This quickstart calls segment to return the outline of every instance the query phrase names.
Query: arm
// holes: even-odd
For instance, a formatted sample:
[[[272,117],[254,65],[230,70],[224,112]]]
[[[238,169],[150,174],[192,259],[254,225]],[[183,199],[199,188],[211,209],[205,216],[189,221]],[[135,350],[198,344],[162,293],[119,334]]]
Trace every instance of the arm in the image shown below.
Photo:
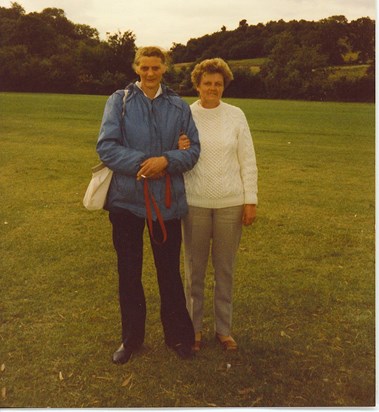
[[[140,180],[142,178],[159,178],[163,176],[166,169],[168,165],[168,159],[164,156],[159,157],[153,157],[146,160],[141,164],[141,168],[137,174],[137,180]],[[178,150],[188,150],[191,146],[191,141],[185,133],[180,135],[178,142]]]
[[[163,176],[168,165],[168,159],[164,156],[159,157],[153,157],[146,160],[141,164],[141,168],[137,174],[137,180],[140,180],[142,178],[160,178]],[[179,150],[185,150],[190,148],[191,142],[187,135],[183,133],[179,136],[178,147]]]
[[[122,131],[121,117],[122,105],[122,96],[116,92],[108,100],[105,107],[98,140],[97,145],[97,151],[101,160],[114,172],[135,176],[140,168],[140,164],[148,157],[143,152],[127,147]]]
[[[182,133],[188,137],[190,144],[186,150],[179,150],[179,147],[169,151],[164,152],[163,155],[168,161],[167,170],[169,174],[180,174],[192,169],[198,160],[200,153],[200,143],[197,129],[193,120],[189,106],[183,102],[183,106]]]
[[[257,195],[258,190],[257,185],[257,169],[255,152],[251,134],[246,118],[242,112],[243,119],[242,125],[238,137],[238,157],[240,165],[242,183],[243,183],[245,197],[244,202],[243,217],[242,221],[245,226],[250,225],[256,220],[256,206],[258,202]]]
[[[197,129],[193,120],[189,106],[182,100],[182,117],[181,121],[182,125],[182,131],[179,138],[178,147],[173,150],[165,151],[162,156],[150,158],[141,163],[141,167],[137,174],[137,180],[144,178],[157,179],[162,177],[167,172],[171,174],[180,174],[191,169],[196,163],[199,157],[200,150],[200,146]],[[187,145],[188,153],[184,154],[180,153],[182,137],[186,137]],[[187,133],[191,136],[189,138],[186,133]]]

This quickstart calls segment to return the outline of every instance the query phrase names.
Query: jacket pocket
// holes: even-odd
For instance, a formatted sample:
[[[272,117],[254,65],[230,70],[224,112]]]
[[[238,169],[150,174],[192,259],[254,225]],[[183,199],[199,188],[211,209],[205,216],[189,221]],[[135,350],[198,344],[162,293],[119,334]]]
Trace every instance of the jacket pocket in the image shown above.
[[[143,186],[135,177],[124,175],[118,174],[114,174],[115,183],[114,187],[117,192],[117,198],[118,198],[126,203],[131,203],[137,205],[139,205],[143,199]]]

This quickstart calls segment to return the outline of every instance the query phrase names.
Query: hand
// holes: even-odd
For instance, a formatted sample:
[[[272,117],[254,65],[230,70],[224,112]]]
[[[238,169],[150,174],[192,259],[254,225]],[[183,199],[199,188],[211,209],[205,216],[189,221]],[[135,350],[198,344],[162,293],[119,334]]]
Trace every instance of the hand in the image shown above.
[[[165,173],[167,172],[163,171],[159,173],[149,177],[149,179],[154,180],[160,179],[161,178],[165,176],[167,174]]]
[[[181,150],[185,150],[189,148],[190,148],[191,143],[190,140],[187,135],[183,134],[179,137],[178,145],[178,149]]]
[[[141,164],[141,167],[137,174],[137,180],[141,180],[143,178],[147,178],[156,179],[162,177],[166,168],[168,164],[167,157],[161,156],[159,157],[153,157],[146,160]]]
[[[243,216],[242,221],[243,225],[248,226],[252,224],[255,221],[256,217],[256,205],[254,204],[245,204],[244,207],[243,212]]]

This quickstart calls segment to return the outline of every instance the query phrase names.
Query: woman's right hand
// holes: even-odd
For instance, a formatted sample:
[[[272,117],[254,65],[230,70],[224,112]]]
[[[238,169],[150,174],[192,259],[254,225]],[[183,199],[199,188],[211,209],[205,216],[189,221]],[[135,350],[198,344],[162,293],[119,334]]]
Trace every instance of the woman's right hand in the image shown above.
[[[185,150],[189,148],[190,148],[190,140],[187,135],[183,134],[179,137],[178,145],[178,149],[181,150]]]

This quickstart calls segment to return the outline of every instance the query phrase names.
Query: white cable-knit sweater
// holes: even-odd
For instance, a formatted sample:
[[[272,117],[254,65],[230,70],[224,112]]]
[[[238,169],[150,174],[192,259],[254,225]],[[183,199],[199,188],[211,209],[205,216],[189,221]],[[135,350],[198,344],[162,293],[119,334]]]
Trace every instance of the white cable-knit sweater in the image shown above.
[[[184,175],[188,205],[207,208],[219,208],[235,206],[245,204],[257,204],[257,170],[255,153],[251,135],[245,115],[238,107],[222,102],[214,109],[204,109],[198,100],[190,106],[195,123],[198,129],[201,147],[200,157],[195,167]]]

